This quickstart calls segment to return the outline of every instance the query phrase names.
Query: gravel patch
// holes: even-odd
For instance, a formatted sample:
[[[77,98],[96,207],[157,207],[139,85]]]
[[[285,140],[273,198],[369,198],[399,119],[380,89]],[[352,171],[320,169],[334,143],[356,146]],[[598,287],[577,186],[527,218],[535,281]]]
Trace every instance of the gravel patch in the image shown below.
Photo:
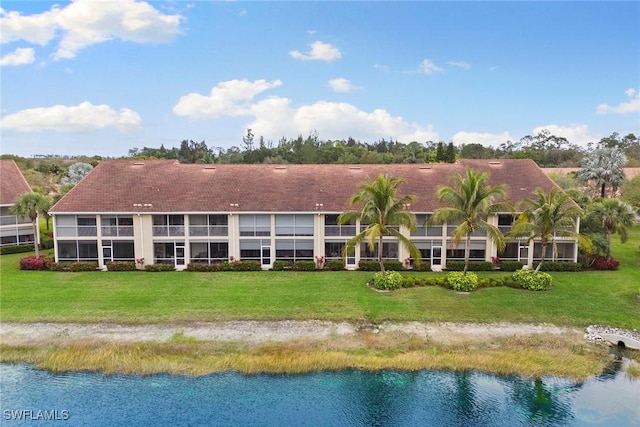
[[[0,343],[11,345],[35,344],[53,340],[97,340],[115,342],[161,342],[170,340],[177,334],[184,337],[204,341],[236,341],[252,343],[275,342],[283,342],[304,339],[318,340],[333,337],[354,335],[360,333],[405,333],[447,344],[467,341],[476,342],[486,342],[499,337],[524,336],[540,334],[583,334],[582,330],[543,324],[535,325],[529,324],[495,323],[488,324],[460,323],[386,322],[380,325],[320,321],[316,320],[296,321],[237,321],[215,322],[195,322],[180,324],[154,324],[132,325],[105,323],[79,324],[75,323],[0,323]]]

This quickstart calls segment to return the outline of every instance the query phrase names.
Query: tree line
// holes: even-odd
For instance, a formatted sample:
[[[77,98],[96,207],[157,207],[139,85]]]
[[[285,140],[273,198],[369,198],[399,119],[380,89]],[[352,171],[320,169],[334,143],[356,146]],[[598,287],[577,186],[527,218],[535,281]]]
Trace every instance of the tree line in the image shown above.
[[[633,134],[622,136],[615,132],[595,143],[582,147],[570,142],[565,138],[556,136],[545,130],[535,135],[527,135],[515,142],[508,141],[496,147],[486,146],[476,143],[463,144],[456,146],[452,143],[428,141],[423,143],[414,141],[406,144],[392,139],[381,139],[373,143],[358,141],[352,138],[344,140],[321,140],[315,132],[306,137],[300,135],[296,138],[281,138],[276,144],[261,137],[256,138],[250,128],[240,144],[227,148],[210,146],[204,141],[183,140],[178,147],[146,147],[129,149],[127,157],[143,159],[174,159],[184,163],[241,163],[346,164],[433,163],[437,162],[452,163],[457,159],[532,159],[541,167],[579,167],[584,157],[594,150],[602,148],[617,148],[625,154],[628,160],[628,166],[640,166],[640,140]]]

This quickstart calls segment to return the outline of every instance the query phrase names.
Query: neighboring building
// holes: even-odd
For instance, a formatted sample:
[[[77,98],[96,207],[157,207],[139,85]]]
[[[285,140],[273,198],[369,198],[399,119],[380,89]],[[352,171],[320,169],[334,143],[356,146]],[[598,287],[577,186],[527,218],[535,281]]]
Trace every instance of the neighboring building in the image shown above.
[[[363,224],[337,225],[337,218],[340,213],[353,208],[348,202],[368,176],[373,179],[380,174],[388,174],[407,180],[400,188],[401,194],[416,194],[416,202],[407,208],[416,214],[419,227],[416,231],[401,229],[420,249],[423,259],[429,260],[435,269],[444,265],[447,259],[463,260],[465,243],[453,244],[450,234],[455,225],[424,227],[425,219],[438,208],[437,187],[446,184],[453,173],[463,173],[465,167],[491,172],[489,184],[507,183],[507,200],[518,202],[531,196],[536,187],[547,192],[555,185],[532,160],[462,160],[456,164],[280,165],[181,164],[173,160],[104,160],[49,211],[53,215],[56,261],[96,260],[102,268],[108,260],[144,260],[144,264],[171,263],[179,270],[194,262],[215,263],[231,259],[260,261],[264,268],[270,268],[275,260],[311,260],[322,255],[326,260],[339,259],[345,244]],[[540,244],[512,240],[501,254],[486,236],[476,232],[471,239],[471,259],[487,261],[498,254],[502,259],[521,260],[528,264],[540,256]],[[384,258],[403,261],[410,256],[394,237],[385,237],[383,247]],[[558,239],[558,260],[577,261],[577,245],[573,239]],[[346,259],[347,268],[356,268],[360,259],[375,259],[377,253],[362,243]],[[510,213],[492,216],[491,221],[505,232],[511,228],[513,218]],[[549,246],[548,258],[553,255]]]
[[[31,189],[19,168],[13,160],[0,160],[0,246],[4,246],[34,243],[34,237],[32,224],[30,219],[25,217],[17,217],[10,213],[10,209],[14,204],[17,198],[25,193],[31,192]]]

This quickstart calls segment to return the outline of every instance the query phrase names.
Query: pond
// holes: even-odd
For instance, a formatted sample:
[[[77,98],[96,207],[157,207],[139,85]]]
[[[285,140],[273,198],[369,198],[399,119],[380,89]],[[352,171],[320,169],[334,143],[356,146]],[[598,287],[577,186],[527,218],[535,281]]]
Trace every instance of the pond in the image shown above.
[[[532,379],[515,376],[503,377],[476,372],[455,373],[446,371],[388,371],[366,372],[355,370],[313,373],[302,375],[246,375],[230,372],[197,377],[173,375],[132,376],[120,375],[105,376],[98,373],[52,373],[24,365],[1,364],[0,369],[1,411],[0,425],[163,426],[216,426],[392,426],[547,426],[570,425],[628,426],[640,424],[640,382],[630,379],[615,366],[598,376],[581,383],[554,377]]]

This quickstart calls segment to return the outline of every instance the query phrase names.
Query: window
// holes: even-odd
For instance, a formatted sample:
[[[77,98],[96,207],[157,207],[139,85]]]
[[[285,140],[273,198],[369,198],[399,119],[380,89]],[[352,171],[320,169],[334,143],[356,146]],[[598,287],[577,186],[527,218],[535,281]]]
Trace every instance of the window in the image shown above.
[[[289,260],[293,261],[304,260],[313,260],[313,240],[278,240],[275,242],[276,254],[276,260]]]
[[[340,225],[338,223],[338,215],[325,215],[325,236],[355,236],[356,232],[356,228],[355,223]]]
[[[111,261],[135,261],[134,246],[134,241],[110,240],[102,240],[103,254],[104,262]]]
[[[270,240],[241,240],[239,245],[240,251],[240,256],[241,260],[261,260],[261,246],[270,246],[271,243]]]
[[[416,223],[417,227],[416,230],[410,232],[410,236],[442,236],[442,231],[443,227],[441,224],[435,225],[428,225],[427,222],[431,214],[416,214]]]
[[[184,236],[184,215],[153,215],[153,236]]]
[[[190,215],[189,220],[189,236],[228,236],[228,219],[227,215]]]
[[[432,245],[433,247],[432,241],[423,241],[419,242],[413,242],[420,252],[421,256],[421,260],[425,260],[430,261],[431,257],[431,251]]]
[[[452,235],[455,230],[460,224],[460,223],[456,224],[447,224],[447,236],[452,236]],[[477,230],[473,232],[472,231],[471,236],[477,236],[479,237],[487,235],[485,234],[487,233],[483,230]]]
[[[334,259],[341,259],[346,242],[341,241],[339,242],[325,242],[325,257],[327,260]]]
[[[191,262],[194,263],[208,263],[208,264],[220,262],[228,260],[228,242],[192,242],[190,246]]]
[[[483,261],[485,260],[486,248],[486,241],[470,241],[470,250],[469,259],[479,261],[477,260]],[[464,260],[464,256],[466,244],[465,242],[460,242],[457,246],[452,241],[448,242],[447,258],[453,260]]]
[[[154,242],[153,246],[154,248],[154,263],[159,264],[169,264],[184,265],[184,259],[185,243],[182,241],[172,241],[170,242]]]
[[[557,250],[557,256],[554,256],[553,244],[549,243],[546,248],[545,260],[550,261],[554,260],[561,261],[574,261],[575,242],[556,242]],[[534,245],[533,258],[536,260],[541,260],[542,246],[539,242],[535,242]]]
[[[268,214],[257,214],[255,215],[240,215],[239,224],[240,236],[271,236],[271,216]]]
[[[64,215],[56,216],[56,237],[76,237],[97,236],[97,231],[96,220],[95,216],[86,216]]]
[[[97,241],[86,241],[80,240],[78,241],[75,240],[71,241],[58,241],[58,257],[60,261],[98,261]]]
[[[133,217],[129,216],[101,216],[101,232],[104,237],[108,237],[133,236]]]
[[[498,227],[499,229],[503,234],[509,232],[512,228],[514,220],[514,216],[510,214],[499,214],[498,217]]]
[[[398,242],[383,242],[383,249],[382,258],[390,260],[398,260]],[[368,243],[362,242],[360,248],[360,259],[367,259],[378,260],[378,243],[376,243],[374,248],[372,251]]]
[[[97,234],[96,220],[95,216],[77,216],[77,224],[78,236],[96,236]]]
[[[314,224],[313,215],[303,215],[281,214],[275,216],[275,228],[276,236],[313,236],[314,232]]]
[[[519,251],[520,243],[516,242],[507,242],[505,247],[503,251],[498,252],[498,258],[505,260],[519,260]]]

